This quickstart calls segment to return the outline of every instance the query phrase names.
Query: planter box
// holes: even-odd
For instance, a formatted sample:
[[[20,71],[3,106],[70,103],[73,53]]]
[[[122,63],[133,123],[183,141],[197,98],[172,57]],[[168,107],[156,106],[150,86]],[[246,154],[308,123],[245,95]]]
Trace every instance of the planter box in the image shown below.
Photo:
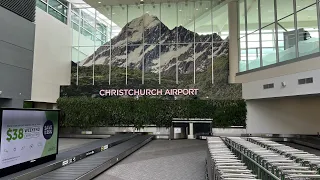
[[[136,133],[140,132],[152,134],[156,135],[158,138],[165,139],[169,139],[170,132],[170,128],[162,127],[148,126],[138,130],[133,127],[94,127],[90,128],[82,129],[78,127],[74,127],[60,128],[60,136],[63,137],[72,134],[76,134],[81,135],[79,134],[84,134],[83,132],[87,132],[85,134],[101,135],[113,135],[117,133],[135,132]]]
[[[165,139],[169,139],[170,133],[170,128],[162,127],[148,126],[138,130],[133,127],[94,127],[85,129],[77,128],[79,127],[74,127],[60,128],[60,135],[62,136],[66,136],[71,134],[74,135],[80,135],[84,133],[82,132],[86,132],[86,134],[99,135],[113,135],[117,133],[132,132],[143,132],[156,135],[158,138]],[[214,136],[241,136],[241,134],[246,134],[247,132],[245,128],[212,128],[212,132]]]

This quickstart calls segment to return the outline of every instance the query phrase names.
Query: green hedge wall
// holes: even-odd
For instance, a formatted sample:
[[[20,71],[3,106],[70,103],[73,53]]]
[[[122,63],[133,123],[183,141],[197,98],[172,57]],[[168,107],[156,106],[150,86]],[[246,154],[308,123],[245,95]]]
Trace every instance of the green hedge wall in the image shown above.
[[[159,127],[170,127],[172,119],[176,117],[183,118],[213,118],[214,127],[245,126],[246,116],[246,103],[242,100],[227,100],[223,101],[203,100],[175,100],[145,99],[141,99],[137,100],[133,99],[105,99],[81,97],[68,97],[58,99],[57,104],[62,113],[62,118],[61,127],[80,127],[85,128],[90,127],[113,126],[121,126],[134,125],[137,129],[141,128],[145,125],[155,125]]]

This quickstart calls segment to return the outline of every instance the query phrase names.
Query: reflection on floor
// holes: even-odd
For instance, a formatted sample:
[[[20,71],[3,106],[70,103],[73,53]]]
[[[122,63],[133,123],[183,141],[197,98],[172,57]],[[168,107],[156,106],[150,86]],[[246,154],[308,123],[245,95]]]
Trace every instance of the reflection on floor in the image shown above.
[[[106,180],[104,179],[113,180],[205,180],[205,168],[206,146],[206,141],[202,140],[154,140],[122,161],[99,176],[94,179],[99,180]]]
[[[62,152],[71,148],[74,148],[81,145],[91,142],[98,140],[99,139],[84,139],[68,138],[59,138],[59,152]]]

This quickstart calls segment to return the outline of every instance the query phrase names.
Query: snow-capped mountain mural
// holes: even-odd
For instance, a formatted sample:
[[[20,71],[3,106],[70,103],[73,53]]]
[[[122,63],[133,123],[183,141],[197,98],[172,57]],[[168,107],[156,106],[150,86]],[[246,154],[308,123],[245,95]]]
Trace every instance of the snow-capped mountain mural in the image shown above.
[[[170,29],[155,16],[144,14],[144,15],[133,20],[124,26],[119,34],[111,40],[112,47],[110,48],[110,42],[108,42],[103,46],[99,47],[94,53],[79,63],[79,66],[84,66],[86,67],[94,65],[109,65],[111,58],[112,60],[111,66],[126,67],[127,64],[129,68],[141,69],[144,67],[145,72],[159,73],[159,69],[163,75],[168,75],[176,73],[176,64],[178,67],[179,74],[186,74],[193,73],[194,66],[197,72],[204,72],[210,65],[212,60],[211,56],[218,57],[228,55],[228,39],[223,40],[220,36],[215,33],[208,35],[199,35],[181,26],[171,29]],[[196,42],[202,42],[194,44],[194,35]],[[112,56],[110,59],[110,50],[112,51]],[[195,67],[194,64],[194,56],[195,58]],[[128,43],[128,47],[126,47],[126,43]],[[128,58],[128,62],[126,62],[126,58]]]
[[[101,88],[124,89],[130,88],[135,89],[142,89],[149,88],[156,89],[179,88],[183,89],[188,88],[195,88],[199,89],[199,94],[196,98],[227,99],[241,99],[241,85],[231,84],[228,83],[229,70],[229,57],[228,59],[229,48],[228,39],[222,39],[218,34],[200,35],[181,26],[170,29],[155,16],[145,14],[128,23],[122,28],[119,34],[100,47],[92,54],[78,63],[72,63],[72,67],[71,86],[61,86],[61,96],[78,96],[97,97]],[[182,98],[195,98],[193,97],[179,97]]]

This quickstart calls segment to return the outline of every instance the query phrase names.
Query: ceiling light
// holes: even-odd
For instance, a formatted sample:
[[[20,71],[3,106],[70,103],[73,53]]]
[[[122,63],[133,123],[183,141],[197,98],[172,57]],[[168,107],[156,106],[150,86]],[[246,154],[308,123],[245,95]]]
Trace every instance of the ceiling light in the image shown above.
[[[99,1],[98,3],[100,4],[102,2]]]
[[[149,13],[149,11],[146,11],[146,13]]]
[[[180,9],[179,11],[181,12],[183,10]]]
[[[208,10],[208,8],[205,9]]]
[[[143,0],[141,0],[139,1],[143,2]]]
[[[197,8],[196,10],[198,10]]]

